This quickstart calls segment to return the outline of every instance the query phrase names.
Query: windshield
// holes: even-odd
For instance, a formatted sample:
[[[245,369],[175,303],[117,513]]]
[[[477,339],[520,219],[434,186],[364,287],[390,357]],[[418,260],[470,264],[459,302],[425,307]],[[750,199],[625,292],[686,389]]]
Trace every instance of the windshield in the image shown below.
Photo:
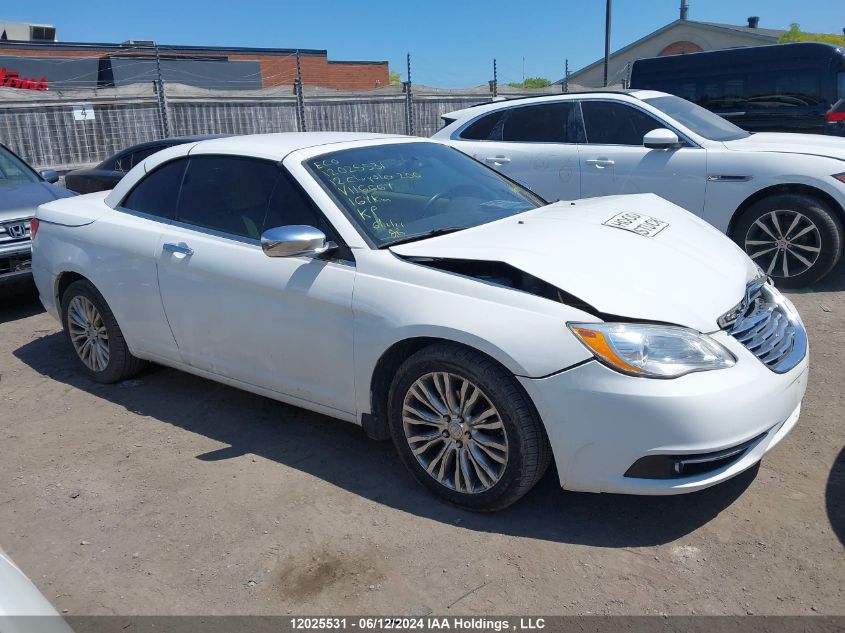
[[[546,203],[534,194],[448,146],[432,143],[396,143],[328,153],[305,161],[308,169],[341,206],[363,234],[379,247],[479,225],[542,206]]]
[[[40,179],[29,167],[5,148],[0,145],[0,187],[10,187],[24,183],[38,182]]]
[[[724,141],[735,140],[748,137],[749,133],[723,118],[678,96],[663,96],[644,99],[644,101],[671,117],[697,134],[707,139],[715,141]]]

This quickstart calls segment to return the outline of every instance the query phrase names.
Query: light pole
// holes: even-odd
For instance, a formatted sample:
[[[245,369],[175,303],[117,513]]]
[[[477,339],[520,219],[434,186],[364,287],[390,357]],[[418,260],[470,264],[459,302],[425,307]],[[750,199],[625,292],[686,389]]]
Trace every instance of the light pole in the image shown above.
[[[611,23],[612,5],[612,0],[606,0],[606,18],[605,41],[604,70],[604,86],[607,87],[608,83],[608,71],[610,56]]]

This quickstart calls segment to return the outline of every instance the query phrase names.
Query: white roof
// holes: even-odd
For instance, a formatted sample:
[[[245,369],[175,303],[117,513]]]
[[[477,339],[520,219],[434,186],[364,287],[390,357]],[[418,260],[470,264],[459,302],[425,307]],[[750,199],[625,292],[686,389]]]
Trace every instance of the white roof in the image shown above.
[[[291,153],[301,150],[307,150],[337,144],[352,145],[377,141],[395,142],[400,141],[431,141],[426,139],[405,136],[370,133],[338,132],[290,132],[286,133],[261,134],[215,138],[173,146],[152,155],[129,171],[106,197],[104,202],[114,209],[134,185],[148,172],[164,162],[186,155],[209,154],[226,154],[259,158],[280,162]]]
[[[485,113],[518,105],[527,105],[543,103],[551,101],[559,101],[597,97],[616,99],[624,101],[638,100],[666,95],[662,92],[647,90],[630,90],[624,91],[600,90],[585,92],[573,92],[556,95],[546,95],[528,98],[506,99],[446,113],[441,116],[456,120],[470,118]]]
[[[288,133],[261,134],[227,137],[206,140],[196,143],[188,152],[193,155],[201,153],[236,154],[280,161],[294,151],[332,144],[383,139],[403,138],[402,136],[370,133],[342,132],[286,132]]]

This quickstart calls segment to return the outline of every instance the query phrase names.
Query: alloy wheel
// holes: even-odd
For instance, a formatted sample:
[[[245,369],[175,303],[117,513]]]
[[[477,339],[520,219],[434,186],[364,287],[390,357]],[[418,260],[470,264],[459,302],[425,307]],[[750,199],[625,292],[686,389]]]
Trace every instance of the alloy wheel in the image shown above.
[[[72,343],[79,357],[88,368],[95,372],[103,372],[109,364],[109,340],[108,333],[100,313],[92,301],[82,295],[76,295],[71,301],[68,308],[68,329]]]
[[[501,479],[508,461],[508,439],[502,419],[497,409],[479,387],[466,378],[447,372],[427,373],[417,379],[408,390],[403,401],[402,419],[405,436],[415,458],[425,471],[440,484],[457,492],[475,494],[491,489]]]
[[[775,210],[762,215],[748,229],[745,239],[745,251],[766,273],[775,277],[785,278],[800,275],[814,266],[821,252],[821,237],[818,227],[810,218],[800,212],[789,210]]]

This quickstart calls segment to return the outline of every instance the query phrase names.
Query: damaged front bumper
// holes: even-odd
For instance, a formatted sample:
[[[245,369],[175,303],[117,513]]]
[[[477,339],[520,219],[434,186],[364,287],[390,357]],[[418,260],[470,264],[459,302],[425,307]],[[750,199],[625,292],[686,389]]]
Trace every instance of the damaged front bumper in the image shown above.
[[[553,450],[561,486],[567,490],[655,495],[669,495],[695,491],[720,483],[753,466],[797,424],[808,375],[808,353],[792,370],[782,374],[774,373],[734,339],[723,332],[713,336],[739,359],[733,368],[691,374],[667,381],[625,376],[594,361],[542,379],[519,378],[533,400],[543,421]]]

